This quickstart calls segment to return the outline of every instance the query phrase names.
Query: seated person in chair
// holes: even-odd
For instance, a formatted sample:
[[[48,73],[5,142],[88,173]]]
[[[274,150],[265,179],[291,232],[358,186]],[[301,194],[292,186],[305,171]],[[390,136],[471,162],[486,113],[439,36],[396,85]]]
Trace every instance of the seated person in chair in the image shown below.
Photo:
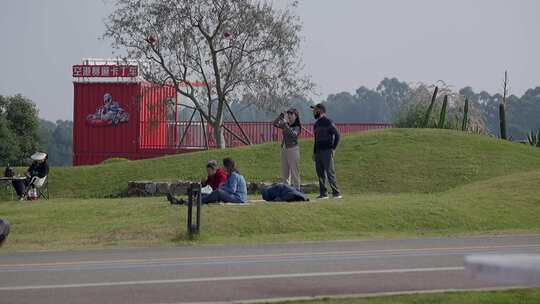
[[[45,181],[49,171],[48,158],[47,154],[42,152],[36,152],[31,156],[32,162],[25,175],[26,179],[22,180],[13,180],[12,184],[18,196],[19,200],[23,200],[28,199],[30,190],[34,190],[36,186],[37,187],[41,187]],[[30,197],[31,198],[35,198],[35,194],[34,197]]]
[[[230,158],[224,158],[223,161],[223,165],[227,172],[228,176],[226,183],[220,188],[207,195],[202,194],[201,202],[204,204],[219,202],[234,203],[247,203],[247,187],[246,182],[244,178],[239,172],[236,168],[234,161]]]
[[[208,186],[212,188],[212,192],[218,189],[226,183],[228,175],[226,171],[222,168],[218,168],[218,163],[214,160],[209,160],[206,166],[207,176],[201,180],[201,186],[204,187]],[[187,202],[181,198],[179,199],[175,198],[171,193],[167,193],[167,197],[168,201],[172,204],[184,204]]]

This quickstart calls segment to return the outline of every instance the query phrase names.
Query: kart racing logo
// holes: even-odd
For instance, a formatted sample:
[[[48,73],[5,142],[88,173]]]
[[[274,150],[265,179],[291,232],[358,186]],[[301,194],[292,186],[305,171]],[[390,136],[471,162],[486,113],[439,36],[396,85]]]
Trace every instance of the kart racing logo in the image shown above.
[[[103,97],[103,105],[98,108],[95,113],[87,116],[87,124],[95,126],[107,126],[111,125],[115,126],[121,123],[129,122],[129,114],[120,106],[119,102],[113,100],[113,97],[111,93],[106,93]]]

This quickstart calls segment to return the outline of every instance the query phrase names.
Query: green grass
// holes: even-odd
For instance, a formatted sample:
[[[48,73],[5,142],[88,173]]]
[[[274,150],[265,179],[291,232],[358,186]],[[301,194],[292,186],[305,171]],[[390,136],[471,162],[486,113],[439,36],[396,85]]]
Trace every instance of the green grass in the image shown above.
[[[339,182],[345,193],[351,194],[374,193],[427,193],[444,191],[465,184],[508,174],[536,169],[540,169],[540,149],[487,137],[462,133],[456,131],[425,129],[388,129],[390,130],[372,131],[344,137],[337,153],[336,165]],[[56,198],[102,198],[122,196],[126,192],[128,180],[199,180],[204,173],[204,165],[208,159],[221,159],[226,156],[233,157],[248,181],[277,181],[280,173],[278,144],[267,144],[226,150],[216,150],[137,161],[112,161],[101,165],[66,168],[52,168],[50,176],[50,187],[51,195]],[[301,164],[302,179],[306,181],[316,181],[314,166],[311,160],[312,141],[302,141],[301,146],[302,159]]]
[[[282,303],[311,304],[401,304],[537,304],[540,300],[540,293],[538,289],[524,289],[520,290],[493,291],[471,292],[460,292],[404,295],[367,298],[324,299],[322,300],[312,300],[292,302],[284,302]]]
[[[540,199],[536,190],[540,182],[540,149],[496,139],[447,130],[411,129],[393,129],[346,136],[339,148],[336,163],[339,182],[346,198],[339,202],[333,201],[289,204],[279,203],[242,206],[208,206],[203,208],[203,231],[196,243],[224,243],[365,238],[371,237],[473,234],[488,233],[540,232]],[[278,146],[273,144],[171,156],[141,161],[114,161],[99,165],[68,168],[52,168],[50,176],[51,201],[28,202],[0,201],[0,217],[8,219],[14,227],[5,248],[9,250],[42,249],[62,249],[121,246],[179,245],[192,243],[185,234],[185,207],[171,206],[162,198],[122,198],[129,180],[170,180],[177,179],[198,180],[204,173],[204,165],[208,159],[220,159],[226,156],[235,158],[248,181],[273,181],[279,178]],[[302,175],[304,180],[316,180],[310,155],[312,142],[305,140],[302,144]]]
[[[540,182],[540,169],[472,183],[439,193],[363,194],[349,195],[339,202],[329,200],[324,202],[255,204],[243,206],[221,205],[203,207],[203,230],[196,243],[229,243],[366,238],[370,237],[444,235],[526,232],[540,231],[540,198],[535,190]],[[10,219],[13,231],[4,247],[8,250],[63,249],[120,246],[184,245],[191,243],[185,233],[185,206],[170,206],[163,198],[118,199],[58,199],[34,203],[0,202],[0,217]]]

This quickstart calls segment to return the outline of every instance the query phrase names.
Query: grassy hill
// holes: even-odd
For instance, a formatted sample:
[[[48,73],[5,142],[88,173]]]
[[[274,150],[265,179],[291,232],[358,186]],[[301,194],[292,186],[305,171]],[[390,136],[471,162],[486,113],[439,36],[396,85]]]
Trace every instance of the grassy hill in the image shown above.
[[[540,181],[540,149],[496,139],[447,130],[411,129],[395,129],[368,132],[344,137],[337,154],[337,169],[339,181],[346,197],[339,201],[329,200],[324,202],[255,204],[242,206],[204,206],[203,211],[203,231],[196,243],[221,243],[335,239],[388,236],[448,235],[485,233],[540,232],[540,199],[535,191]],[[185,235],[185,207],[169,205],[164,198],[115,198],[125,193],[128,180],[200,180],[207,160],[230,156],[236,159],[242,172],[249,181],[273,181],[279,179],[279,147],[276,143],[255,146],[171,156],[141,161],[112,161],[102,165],[51,169],[50,180],[51,200],[31,203],[0,200],[0,216],[12,222],[12,233],[5,248],[9,250],[36,249],[57,249],[122,246],[176,245],[192,243]],[[315,181],[315,173],[311,159],[312,141],[302,143],[302,175],[304,180]]]
[[[540,149],[487,137],[446,130],[420,129],[390,129],[362,133],[344,137],[337,152],[336,161],[338,181],[345,193],[414,193],[439,192],[476,181],[518,172],[540,169]],[[97,198],[121,196],[126,190],[128,180],[199,180],[205,174],[204,166],[207,160],[215,159],[219,160],[226,156],[233,157],[248,181],[277,181],[280,175],[279,154],[279,147],[276,143],[231,149],[216,150],[137,161],[110,162],[102,165],[65,168],[52,168],[50,176],[50,190],[53,197]],[[311,157],[312,151],[312,141],[302,141],[301,146],[302,159],[301,168],[302,178],[306,181],[316,181],[316,175]]]

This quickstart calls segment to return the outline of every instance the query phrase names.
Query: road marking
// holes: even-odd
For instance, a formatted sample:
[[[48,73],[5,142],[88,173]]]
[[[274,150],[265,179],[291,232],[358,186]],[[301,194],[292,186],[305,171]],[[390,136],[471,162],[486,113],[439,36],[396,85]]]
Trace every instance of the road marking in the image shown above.
[[[100,287],[105,287],[131,285],[169,284],[178,283],[195,283],[208,282],[227,281],[250,280],[257,280],[287,278],[302,278],[317,277],[340,276],[378,274],[390,274],[429,272],[452,271],[463,271],[465,267],[433,267],[429,268],[388,269],[378,270],[345,271],[339,272],[325,272],[278,274],[264,275],[253,275],[239,276],[217,277],[193,278],[179,279],[157,280],[125,281],[92,283],[69,284],[47,285],[39,285],[17,286],[0,287],[0,291],[34,290],[37,289],[54,289],[77,288]]]
[[[413,252],[448,251],[473,250],[513,249],[530,248],[540,248],[540,244],[521,244],[517,245],[505,245],[483,246],[457,247],[443,247],[421,248],[397,249],[366,250],[360,251],[335,251],[288,253],[262,254],[248,255],[214,256],[180,257],[145,259],[126,259],[95,261],[52,262],[50,263],[36,263],[14,264],[0,264],[0,268],[35,267],[62,266],[77,266],[101,264],[148,264],[166,262],[184,261],[205,260],[248,259],[282,257],[300,257],[323,256],[361,255],[386,254],[395,254]]]

